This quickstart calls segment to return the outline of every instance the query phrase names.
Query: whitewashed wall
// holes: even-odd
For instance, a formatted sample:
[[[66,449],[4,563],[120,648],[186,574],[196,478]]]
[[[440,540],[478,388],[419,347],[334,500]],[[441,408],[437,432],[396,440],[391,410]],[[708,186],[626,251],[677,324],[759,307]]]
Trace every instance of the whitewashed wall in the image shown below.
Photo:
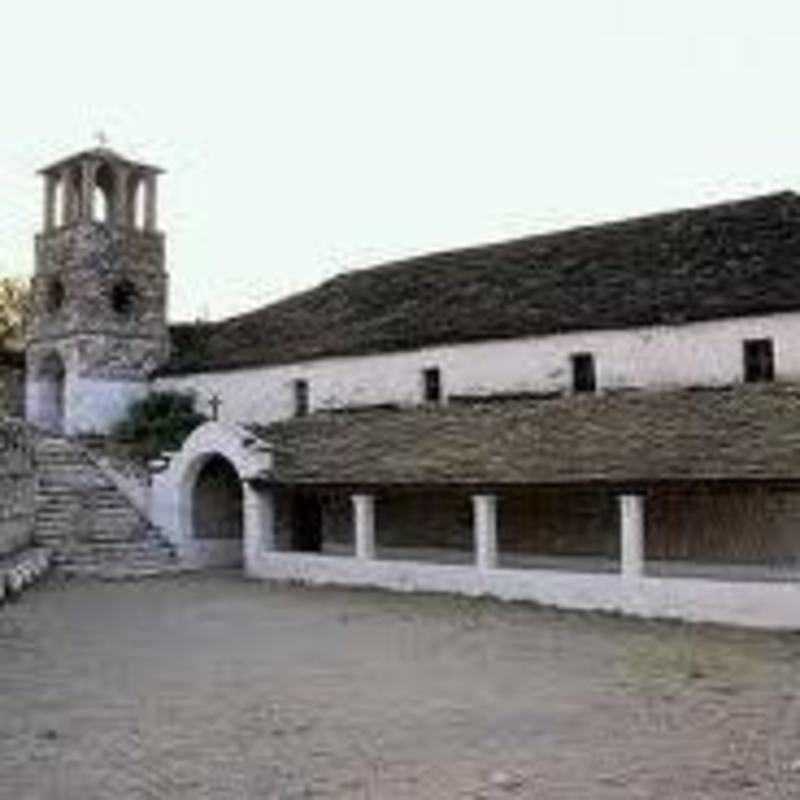
[[[116,422],[125,417],[131,403],[147,395],[147,383],[140,381],[124,381],[67,376],[65,392],[65,434],[84,433],[108,433]]]
[[[441,346],[388,354],[323,359],[279,366],[193,374],[159,379],[155,388],[197,391],[198,409],[208,414],[208,398],[216,392],[222,400],[218,419],[233,422],[267,422],[293,415],[293,380],[301,378],[309,381],[311,409],[382,403],[416,404],[422,400],[422,369],[434,366],[441,367],[443,395],[569,389],[572,381],[570,354],[587,351],[594,354],[599,390],[623,387],[664,388],[692,385],[715,385],[742,381],[743,375],[743,339],[768,337],[774,340],[776,379],[800,379],[800,313],[787,313],[669,326],[657,326],[614,331],[582,332],[469,344]]]
[[[68,435],[94,433],[109,433],[115,424],[126,415],[131,403],[147,395],[148,385],[145,381],[119,381],[80,377],[68,371],[63,383],[63,397],[60,407],[57,397],[58,391],[54,380],[47,378],[37,379],[32,376],[28,378],[25,389],[26,419],[35,425],[53,432],[62,432]]]

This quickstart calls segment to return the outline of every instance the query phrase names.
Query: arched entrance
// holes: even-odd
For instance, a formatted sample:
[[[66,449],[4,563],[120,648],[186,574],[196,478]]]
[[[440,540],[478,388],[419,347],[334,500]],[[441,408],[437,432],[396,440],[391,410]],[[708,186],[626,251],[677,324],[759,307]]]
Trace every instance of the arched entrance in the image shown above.
[[[209,457],[200,469],[192,491],[192,529],[194,538],[216,540],[243,539],[243,487],[235,468],[227,459],[220,455],[216,454]]]
[[[65,369],[63,360],[58,352],[52,351],[42,359],[37,373],[35,407],[32,421],[46,430],[59,434],[64,432],[65,388]]]
[[[197,566],[232,566],[257,562],[261,553],[274,548],[274,509],[271,490],[263,484],[271,469],[272,457],[270,448],[249,430],[239,425],[207,422],[193,431],[178,452],[170,456],[166,468],[154,474],[151,490],[151,519],[176,546],[183,564]]]

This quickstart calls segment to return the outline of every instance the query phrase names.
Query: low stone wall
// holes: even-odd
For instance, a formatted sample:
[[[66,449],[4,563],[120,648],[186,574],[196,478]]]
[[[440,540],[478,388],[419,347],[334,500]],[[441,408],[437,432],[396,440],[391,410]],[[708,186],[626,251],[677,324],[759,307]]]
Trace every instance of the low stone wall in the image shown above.
[[[30,545],[33,533],[35,508],[34,503],[34,467],[33,444],[30,432],[22,422],[10,420],[0,420],[0,558]]]
[[[50,550],[45,548],[25,548],[25,549],[0,558],[0,603],[18,598],[22,592],[42,577],[50,568],[52,561],[52,555]]]
[[[4,351],[0,348],[0,417],[5,415],[17,417],[22,417],[24,413],[24,356],[20,353]]]

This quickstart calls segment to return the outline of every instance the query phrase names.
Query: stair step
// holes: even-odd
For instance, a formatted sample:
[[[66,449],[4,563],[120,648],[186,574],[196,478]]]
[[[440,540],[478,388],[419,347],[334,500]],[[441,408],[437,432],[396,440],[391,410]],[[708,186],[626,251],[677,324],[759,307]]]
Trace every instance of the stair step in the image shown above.
[[[75,577],[82,577],[108,581],[116,581],[137,580],[172,575],[178,575],[189,571],[186,567],[175,565],[159,565],[155,567],[123,568],[95,567],[84,567],[66,565],[57,567],[62,574]]]
[[[109,554],[114,555],[135,555],[145,553],[171,553],[173,549],[171,545],[155,539],[148,538],[135,540],[91,540],[87,539],[73,540],[64,547],[64,553],[91,553],[103,555]]]
[[[146,563],[158,564],[175,562],[175,558],[171,553],[127,555],[122,554],[114,555],[106,554],[102,556],[90,553],[75,553],[68,551],[60,554],[61,563],[78,564],[103,564],[130,565]]]
[[[88,552],[82,553],[76,553],[69,551],[59,553],[58,559],[63,563],[87,565],[94,564],[98,565],[105,564],[118,566],[150,564],[177,564],[176,558],[173,554],[165,552],[149,553],[142,553],[125,557],[121,555],[99,555]]]
[[[91,542],[98,545],[111,544],[129,542],[144,541],[144,539],[138,539],[129,532],[127,533],[92,533],[87,536],[81,537],[82,541],[87,542]]]

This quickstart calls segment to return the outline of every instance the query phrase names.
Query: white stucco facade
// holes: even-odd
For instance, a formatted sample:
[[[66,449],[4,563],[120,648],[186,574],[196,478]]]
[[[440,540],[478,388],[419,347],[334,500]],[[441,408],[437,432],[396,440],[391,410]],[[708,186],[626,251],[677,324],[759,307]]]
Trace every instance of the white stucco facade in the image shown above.
[[[591,331],[436,347],[394,353],[322,359],[283,365],[189,374],[156,379],[153,388],[196,391],[198,411],[208,413],[208,399],[217,394],[222,402],[218,412],[220,421],[266,423],[291,416],[294,411],[293,382],[299,378],[308,381],[311,409],[391,403],[411,406],[422,401],[422,370],[431,367],[440,368],[443,396],[533,391],[541,392],[570,390],[572,383],[570,356],[576,353],[591,352],[595,360],[598,391],[628,388],[661,389],[698,385],[726,385],[743,381],[743,340],[765,338],[773,339],[776,379],[800,379],[800,350],[793,344],[800,340],[800,313],[784,313],[669,326],[657,326],[607,331]]]
[[[144,381],[120,381],[81,377],[67,372],[61,384],[57,386],[52,379],[28,380],[26,386],[26,418],[34,424],[46,430],[61,432],[67,435],[84,434],[108,434],[119,420],[123,419],[132,403],[146,396],[150,386]]]
[[[148,384],[142,381],[124,381],[78,377],[67,379],[65,395],[65,419],[67,423],[66,433],[93,433],[104,434],[109,433],[115,424],[125,417],[129,408],[132,403],[145,397],[149,389]]]

